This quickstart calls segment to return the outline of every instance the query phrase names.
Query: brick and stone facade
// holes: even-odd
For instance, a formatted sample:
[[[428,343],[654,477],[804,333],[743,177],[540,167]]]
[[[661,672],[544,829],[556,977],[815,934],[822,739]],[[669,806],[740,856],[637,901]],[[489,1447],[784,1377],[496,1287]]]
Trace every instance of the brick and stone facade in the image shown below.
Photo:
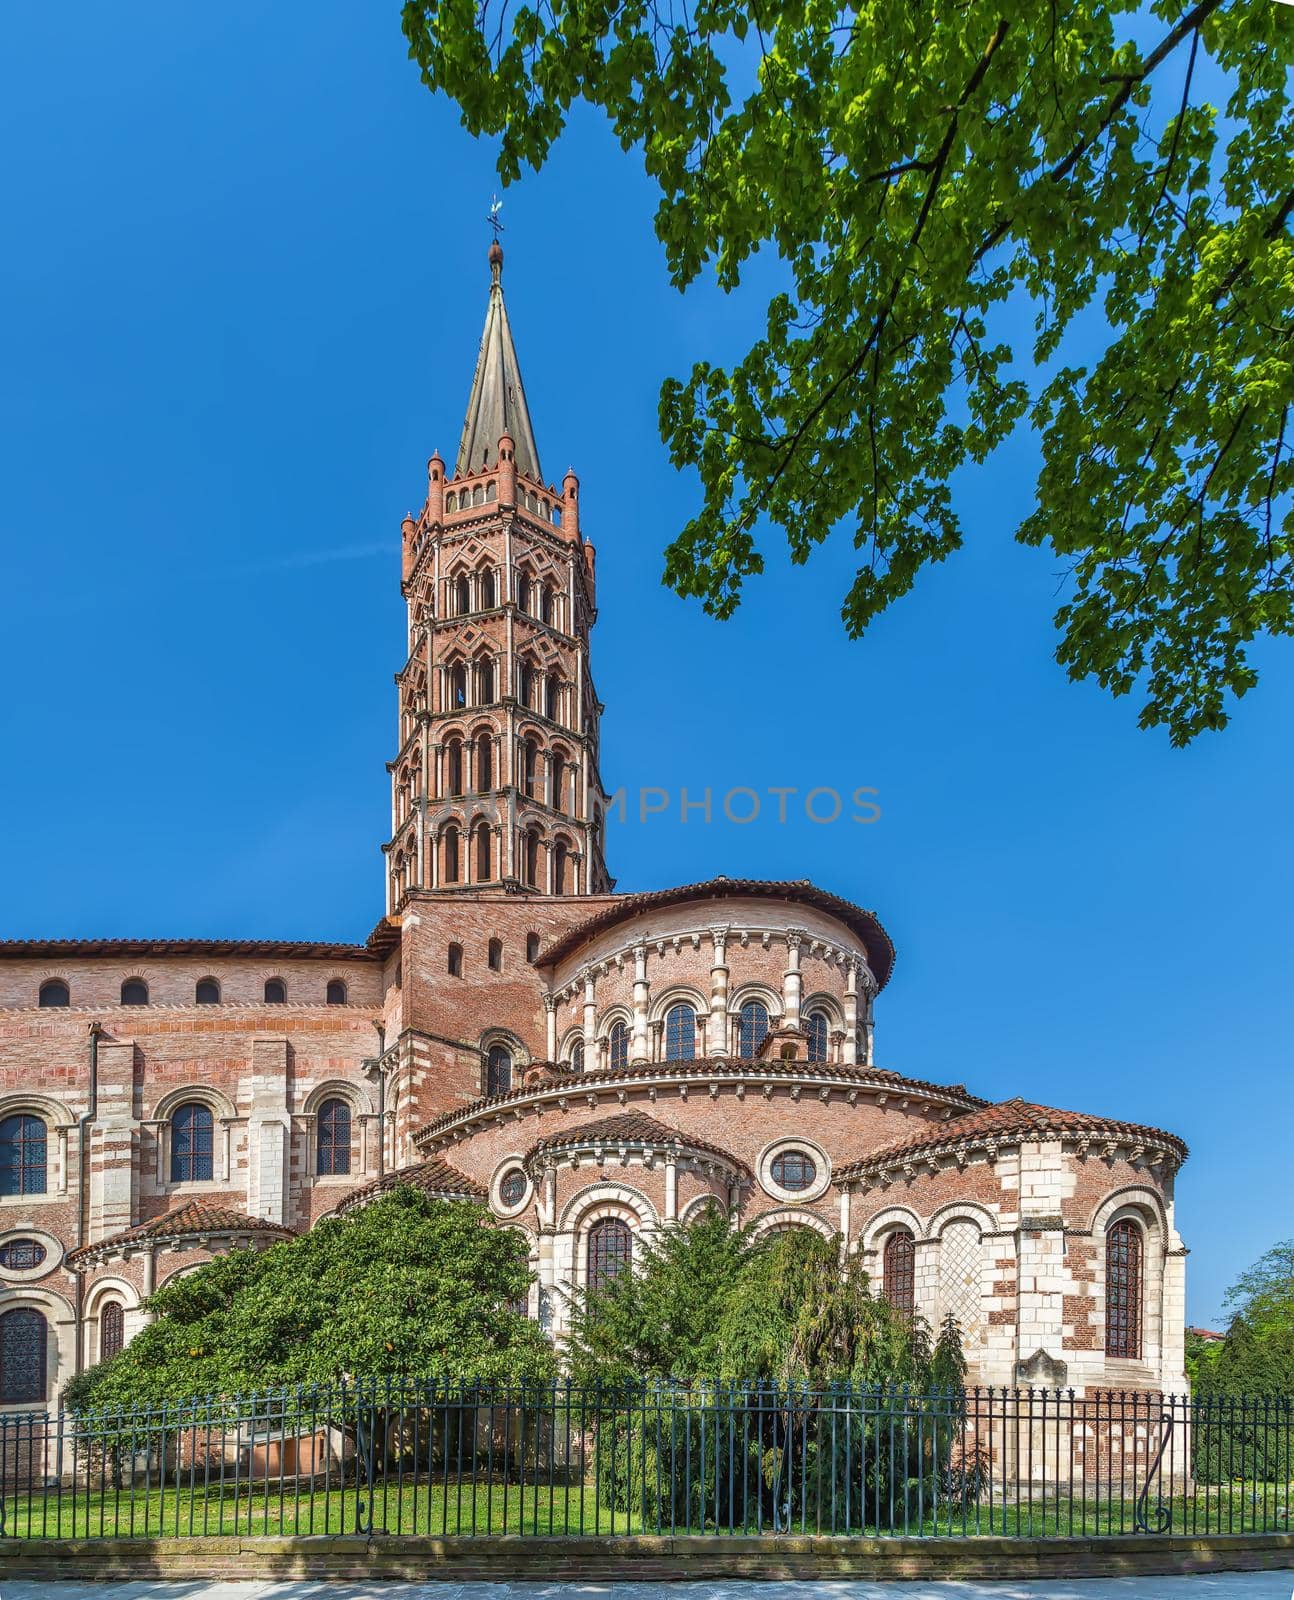
[[[578,480],[544,484],[503,299],[496,246],[485,333],[454,473],[433,454],[424,505],[401,529],[408,651],[396,678],[398,719],[381,920],[364,944],[124,940],[0,942],[0,1394],[14,1407],[56,1403],[65,1380],[139,1329],[153,1289],[226,1249],[267,1247],[402,1180],[481,1207],[530,1241],[533,1313],[560,1338],[569,1302],[612,1245],[631,1256],[649,1236],[717,1203],[763,1230],[810,1227],[862,1256],[874,1279],[932,1322],[955,1315],[978,1382],[1151,1390],[1184,1389],[1184,1249],[1174,1221],[1174,1180],[1186,1150],[1162,1131],[1014,1100],[991,1106],[962,1085],[917,1082],[879,1064],[874,1014],[895,957],[875,915],[805,881],[727,880],[618,896],[604,862],[604,808],[589,640],[595,618],[594,553],[581,528]]]

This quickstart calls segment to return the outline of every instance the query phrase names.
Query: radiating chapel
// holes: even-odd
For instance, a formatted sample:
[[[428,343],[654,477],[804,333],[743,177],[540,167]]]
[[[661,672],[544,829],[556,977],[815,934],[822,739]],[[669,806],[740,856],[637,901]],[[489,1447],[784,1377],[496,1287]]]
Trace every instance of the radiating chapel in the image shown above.
[[[598,572],[575,474],[545,478],[504,301],[496,242],[483,335],[456,460],[429,459],[423,507],[399,532],[408,639],[399,669],[382,916],[365,943],[157,939],[13,940],[0,944],[0,1407],[54,1407],[69,1376],[116,1353],[148,1319],[150,1292],[224,1251],[267,1248],[401,1183],[474,1205],[527,1238],[534,1275],[528,1311],[560,1340],[573,1293],[627,1270],[652,1236],[719,1205],[761,1231],[810,1228],[861,1256],[879,1293],[933,1323],[955,1316],[977,1382],[1183,1391],[1184,1249],[1174,1221],[1174,1180],[1187,1151],[1177,1137],[1154,1128],[1016,1099],[991,1104],[963,1084],[916,1081],[885,1060],[876,1021],[896,952],[878,916],[811,882],[722,878],[643,893],[615,893],[604,854],[607,795],[599,765],[600,705],[590,657]]]

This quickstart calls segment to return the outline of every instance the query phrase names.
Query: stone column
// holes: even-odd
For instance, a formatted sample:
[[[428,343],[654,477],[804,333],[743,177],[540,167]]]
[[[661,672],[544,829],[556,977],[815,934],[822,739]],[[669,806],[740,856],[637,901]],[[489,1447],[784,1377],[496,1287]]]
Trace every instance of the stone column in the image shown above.
[[[597,1048],[595,990],[595,975],[592,969],[586,969],[584,977],[583,1024],[584,1058],[587,1070],[592,1070],[597,1058],[596,1054]]]
[[[285,1226],[290,1221],[290,1121],[287,1110],[288,1048],[285,1038],[252,1041],[251,1085],[253,1106],[248,1129],[249,1163],[248,1201],[253,1215]]]
[[[847,967],[844,1005],[845,1017],[845,1059],[848,1064],[864,1064],[864,1054],[860,1048],[858,992],[859,965],[856,959],[851,959]]]
[[[726,963],[726,942],[729,930],[726,926],[712,928],[713,953],[711,971],[711,992],[709,1026],[707,1033],[707,1048],[710,1056],[726,1056],[729,1051],[727,1032],[728,983],[729,969]]]
[[[802,987],[800,964],[800,951],[804,935],[801,930],[792,929],[787,932],[787,964],[783,980],[783,1027],[798,1028],[800,1024],[800,1006]]]
[[[645,1063],[650,1059],[648,1039],[648,1011],[650,991],[647,976],[647,949],[645,943],[639,943],[634,950],[635,972],[633,990],[633,1033],[631,1045],[631,1063]]]
[[[557,1028],[556,999],[551,993],[543,996],[546,1015],[546,1053],[548,1061],[555,1061],[557,1054]]]
[[[677,1156],[671,1153],[666,1155],[665,1176],[664,1216],[665,1222],[673,1222],[677,1220],[678,1214],[677,1189]]]

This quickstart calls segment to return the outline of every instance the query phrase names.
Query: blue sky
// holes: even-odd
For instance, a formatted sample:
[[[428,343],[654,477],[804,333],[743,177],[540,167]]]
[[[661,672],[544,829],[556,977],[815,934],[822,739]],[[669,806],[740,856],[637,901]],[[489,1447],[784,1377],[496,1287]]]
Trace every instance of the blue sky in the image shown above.
[[[13,9],[0,68],[4,203],[0,671],[0,934],[364,937],[379,916],[401,620],[398,521],[423,498],[426,456],[455,450],[485,304],[491,149],[471,142],[406,61],[396,5],[74,5]],[[1136,705],[1067,681],[1052,659],[1059,562],[1011,539],[1030,503],[1035,450],[1023,437],[957,487],[968,545],[854,645],[837,618],[853,555],[843,534],[797,570],[776,553],[734,622],[718,625],[659,585],[663,546],[694,505],[695,485],[670,469],[655,428],[658,384],[702,356],[729,360],[759,332],[761,295],[670,290],[651,228],[654,194],[600,123],[579,117],[544,173],[507,192],[505,286],[546,474],[581,473],[584,528],[599,548],[600,616],[594,639],[608,787],[660,786],[676,798],[669,815],[611,825],[610,864],[626,890],[725,874],[809,878],[877,910],[899,947],[895,976],[878,1009],[878,1060],[905,1073],[1171,1127],[1193,1146],[1179,1188],[1193,1321],[1216,1321],[1225,1285],[1275,1240],[1294,1233],[1285,1157],[1293,1103],[1289,824],[1294,651],[1261,648],[1262,682],[1228,731],[1181,753],[1135,727]],[[727,823],[717,801],[731,787],[875,787],[882,814],[873,825],[809,823],[794,798],[783,826],[769,801],[756,824]],[[714,821],[677,816],[681,787],[715,795]]]

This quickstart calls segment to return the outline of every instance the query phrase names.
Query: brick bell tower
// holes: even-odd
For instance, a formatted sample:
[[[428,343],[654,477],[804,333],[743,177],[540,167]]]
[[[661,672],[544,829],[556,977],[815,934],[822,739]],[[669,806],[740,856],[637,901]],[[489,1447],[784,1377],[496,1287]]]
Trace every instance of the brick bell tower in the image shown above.
[[[387,910],[398,913],[412,890],[471,893],[483,888],[541,895],[597,894],[611,888],[604,861],[605,796],[598,767],[600,711],[589,664],[589,632],[595,620],[595,551],[580,532],[578,478],[568,470],[559,492],[544,483],[501,285],[503,253],[496,239],[489,250],[491,281],[484,329],[453,476],[437,452],[428,463],[428,496],[420,514],[402,522],[402,590],[408,606],[408,657],[396,678],[399,700],[398,754],[391,764],[392,836],[387,846]]]

